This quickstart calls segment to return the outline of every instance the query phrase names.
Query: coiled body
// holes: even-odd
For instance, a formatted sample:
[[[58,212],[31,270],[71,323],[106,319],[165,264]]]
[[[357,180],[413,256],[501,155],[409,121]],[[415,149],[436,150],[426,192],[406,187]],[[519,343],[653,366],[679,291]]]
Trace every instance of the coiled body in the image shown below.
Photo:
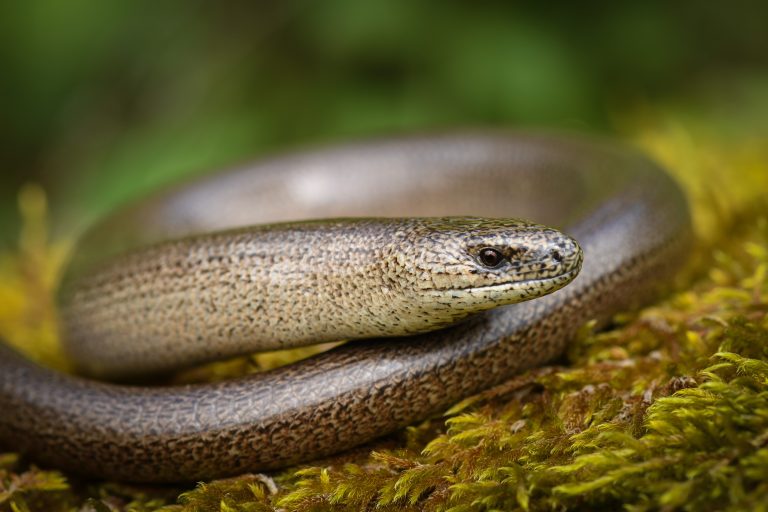
[[[488,311],[451,328],[402,339],[369,340],[348,344],[293,365],[224,383],[166,388],[124,387],[60,375],[31,364],[4,347],[0,349],[0,438],[42,461],[92,475],[135,481],[195,480],[279,467],[333,453],[366,441],[440,411],[455,401],[559,355],[576,330],[588,320],[607,321],[612,314],[648,299],[683,260],[690,241],[690,224],[684,199],[675,184],[657,167],[632,151],[578,139],[523,135],[466,134],[378,142],[289,156],[208,179],[148,201],[120,215],[121,236],[136,242],[255,223],[322,217],[479,215],[490,217],[522,217],[568,229],[585,250],[582,272],[569,286],[545,298]],[[84,242],[112,252],[114,229],[107,225]]]

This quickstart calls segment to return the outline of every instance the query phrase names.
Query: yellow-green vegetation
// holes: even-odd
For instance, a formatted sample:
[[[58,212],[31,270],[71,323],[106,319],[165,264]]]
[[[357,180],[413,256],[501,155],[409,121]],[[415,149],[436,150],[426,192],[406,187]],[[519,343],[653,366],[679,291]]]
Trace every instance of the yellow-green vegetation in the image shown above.
[[[54,471],[42,470],[10,453],[0,456],[0,511],[196,511],[447,510],[456,511],[507,510],[768,510],[768,199],[768,147],[758,138],[707,135],[704,130],[677,126],[639,130],[635,140],[670,168],[689,192],[700,242],[674,294],[637,313],[618,316],[611,331],[594,332],[588,324],[561,364],[536,369],[455,406],[442,417],[434,418],[367,447],[316,463],[271,475],[252,475],[200,484],[194,489],[149,488],[80,481]],[[47,364],[63,365],[55,354],[55,325],[49,297],[68,247],[45,240],[44,196],[34,187],[22,191],[20,205],[26,223],[18,253],[0,258],[0,334]],[[275,363],[265,358],[235,361],[215,368],[214,377]]]

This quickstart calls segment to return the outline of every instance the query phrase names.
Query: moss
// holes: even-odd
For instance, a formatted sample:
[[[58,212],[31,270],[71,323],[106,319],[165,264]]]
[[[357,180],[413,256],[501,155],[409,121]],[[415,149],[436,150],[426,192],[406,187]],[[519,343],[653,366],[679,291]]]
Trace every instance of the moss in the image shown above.
[[[26,512],[32,510],[67,510],[67,506],[73,502],[73,497],[67,492],[69,488],[64,476],[54,471],[41,471],[34,467],[24,468],[19,464],[18,456],[14,454],[2,454],[0,458],[0,510],[12,510],[16,512]]]
[[[701,243],[678,284],[676,294],[637,313],[617,316],[611,330],[596,333],[588,324],[569,350],[567,364],[538,368],[456,405],[442,417],[431,419],[376,444],[312,465],[295,468],[271,476],[253,475],[199,484],[195,489],[139,488],[70,480],[56,471],[42,471],[10,454],[0,456],[0,510],[260,511],[275,510],[450,510],[454,511],[515,510],[753,510],[768,510],[768,240],[768,202],[759,198],[768,192],[768,150],[748,140],[724,141],[676,126],[639,132],[637,140],[674,170],[690,196]],[[21,201],[28,227],[18,255],[3,255],[0,284],[0,331],[41,361],[62,366],[53,349],[55,322],[46,294],[53,288],[67,245],[45,243],[43,198],[36,189],[27,189]],[[211,366],[184,376],[183,380],[206,380],[266,368],[298,353],[246,358]]]

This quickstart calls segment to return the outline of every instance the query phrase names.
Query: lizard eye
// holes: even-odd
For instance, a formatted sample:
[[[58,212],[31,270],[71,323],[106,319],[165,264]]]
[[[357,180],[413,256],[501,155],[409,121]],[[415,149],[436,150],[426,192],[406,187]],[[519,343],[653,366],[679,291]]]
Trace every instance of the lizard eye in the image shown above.
[[[484,266],[488,268],[497,268],[504,262],[504,257],[501,252],[495,249],[491,248],[483,248],[479,250],[478,258],[479,262]]]

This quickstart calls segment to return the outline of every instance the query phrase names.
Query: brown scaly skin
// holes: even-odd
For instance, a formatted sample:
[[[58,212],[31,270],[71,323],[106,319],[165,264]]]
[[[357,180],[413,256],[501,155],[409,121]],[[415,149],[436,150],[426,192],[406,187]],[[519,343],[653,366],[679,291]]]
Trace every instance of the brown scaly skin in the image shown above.
[[[570,137],[488,134],[464,134],[378,142],[284,157],[196,183],[152,199],[121,214],[88,236],[83,247],[98,247],[107,258],[127,239],[130,244],[245,224],[316,217],[481,215],[487,217],[524,217],[567,228],[583,247],[584,263],[580,275],[566,288],[534,301],[494,309],[475,316],[454,327],[406,338],[364,340],[349,344],[289,366],[224,383],[166,388],[123,387],[67,376],[38,367],[3,346],[0,353],[0,438],[39,461],[85,474],[113,479],[156,482],[207,479],[249,471],[273,469],[327,455],[369,440],[440,411],[456,401],[559,355],[578,328],[591,318],[605,323],[612,314],[647,300],[683,260],[691,240],[689,218],[684,199],[675,184],[657,167],[632,151]],[[88,262],[75,262],[74,268],[87,268]]]

